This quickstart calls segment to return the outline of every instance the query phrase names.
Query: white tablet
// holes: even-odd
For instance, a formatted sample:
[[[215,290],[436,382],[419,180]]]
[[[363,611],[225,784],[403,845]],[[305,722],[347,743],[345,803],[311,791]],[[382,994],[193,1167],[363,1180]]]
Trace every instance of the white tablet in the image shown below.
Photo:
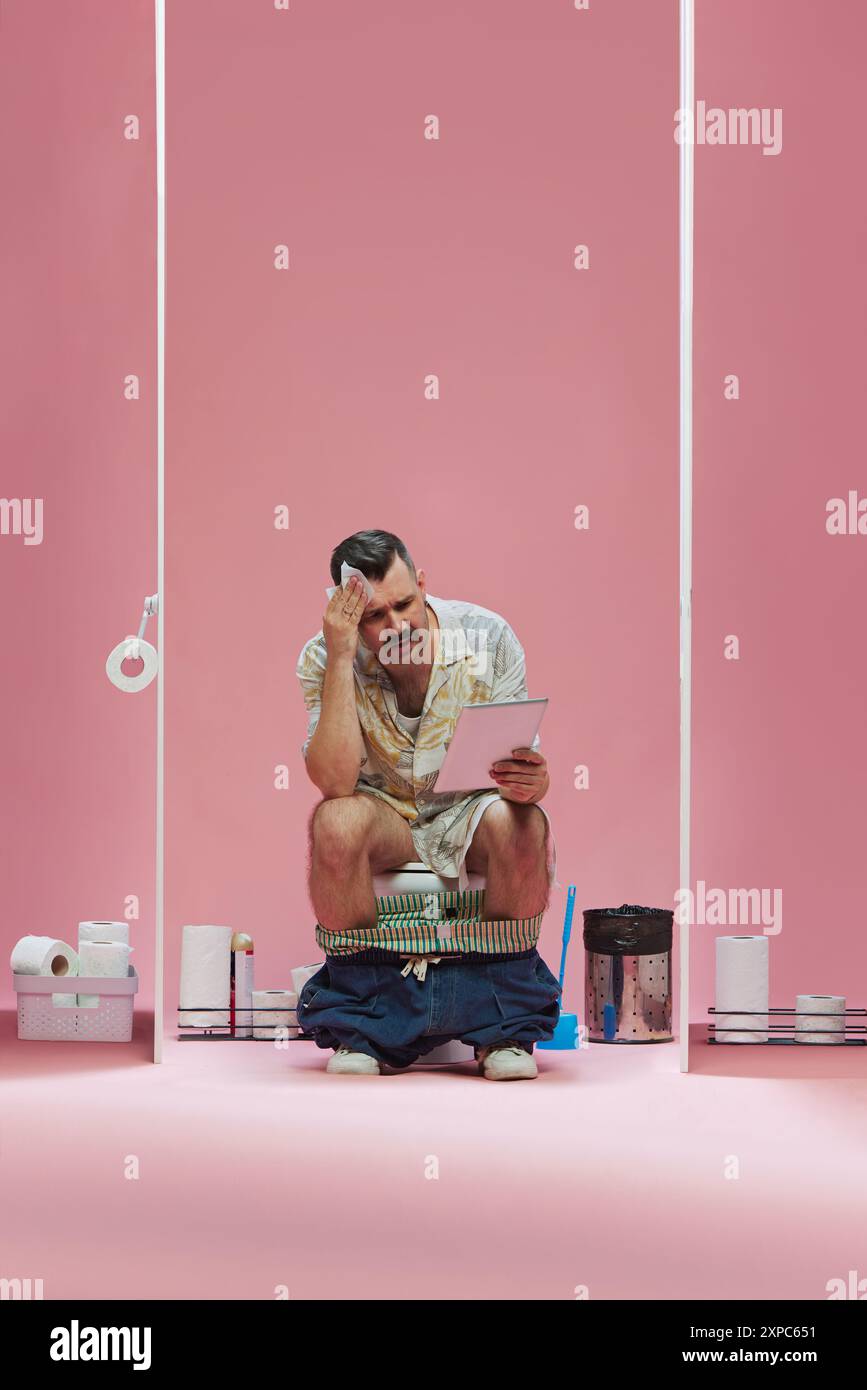
[[[433,795],[497,787],[487,773],[493,762],[511,758],[513,748],[532,746],[548,703],[547,697],[523,700],[469,704],[462,707],[442,766],[433,789]]]

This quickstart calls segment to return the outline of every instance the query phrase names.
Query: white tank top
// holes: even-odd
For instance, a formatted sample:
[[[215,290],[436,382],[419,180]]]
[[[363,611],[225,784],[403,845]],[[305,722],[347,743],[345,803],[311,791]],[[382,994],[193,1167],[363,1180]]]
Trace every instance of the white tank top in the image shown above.
[[[422,716],[410,717],[397,712],[396,717],[398,724],[414,741],[417,734]]]

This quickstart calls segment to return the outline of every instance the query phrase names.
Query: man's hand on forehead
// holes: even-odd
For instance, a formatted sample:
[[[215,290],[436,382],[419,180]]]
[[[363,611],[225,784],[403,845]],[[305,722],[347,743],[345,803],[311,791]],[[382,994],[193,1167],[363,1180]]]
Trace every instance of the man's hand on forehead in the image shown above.
[[[366,602],[366,594],[360,581],[353,576],[346,585],[336,586],[330,596],[323,621],[323,629],[328,655],[354,657],[358,641],[358,628]]]

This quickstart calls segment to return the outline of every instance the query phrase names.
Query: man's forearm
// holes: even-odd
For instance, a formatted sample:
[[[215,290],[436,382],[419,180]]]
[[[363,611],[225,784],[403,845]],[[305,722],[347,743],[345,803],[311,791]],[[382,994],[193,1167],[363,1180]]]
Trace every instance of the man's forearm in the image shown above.
[[[363,741],[356,708],[352,659],[328,660],[324,678],[320,718],[307,750],[306,765],[308,776],[326,798],[350,795],[355,788],[364,752]]]

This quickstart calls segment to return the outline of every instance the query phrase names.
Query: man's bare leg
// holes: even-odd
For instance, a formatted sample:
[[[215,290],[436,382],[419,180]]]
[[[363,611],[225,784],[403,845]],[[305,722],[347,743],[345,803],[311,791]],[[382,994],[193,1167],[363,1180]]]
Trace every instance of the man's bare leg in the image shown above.
[[[475,829],[466,860],[467,870],[485,873],[486,881],[484,920],[525,918],[535,916],[547,906],[550,886],[547,864],[547,839],[548,825],[545,815],[537,806],[517,803],[502,799],[487,807]]]
[[[416,854],[407,821],[381,798],[357,791],[349,796],[325,800],[316,807],[310,820],[310,857],[309,892],[318,923],[327,930],[340,931],[375,926],[377,917],[372,873],[412,860]]]

